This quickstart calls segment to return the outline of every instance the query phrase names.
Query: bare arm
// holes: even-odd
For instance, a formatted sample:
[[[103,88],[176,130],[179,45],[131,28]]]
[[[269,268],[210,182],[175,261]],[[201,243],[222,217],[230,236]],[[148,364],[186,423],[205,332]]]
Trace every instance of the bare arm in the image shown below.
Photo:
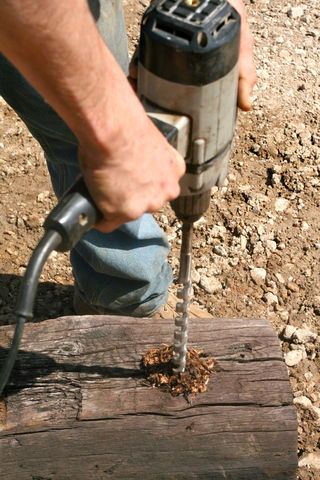
[[[146,211],[156,211],[167,201],[177,196],[179,192],[178,181],[184,170],[184,161],[168,144],[148,119],[122,71],[100,37],[89,11],[85,0],[76,0],[65,2],[58,0],[0,0],[0,50],[5,54],[63,118],[79,139],[83,173],[88,186],[105,218],[104,223],[100,227],[105,231],[110,231],[126,221],[136,218]]]

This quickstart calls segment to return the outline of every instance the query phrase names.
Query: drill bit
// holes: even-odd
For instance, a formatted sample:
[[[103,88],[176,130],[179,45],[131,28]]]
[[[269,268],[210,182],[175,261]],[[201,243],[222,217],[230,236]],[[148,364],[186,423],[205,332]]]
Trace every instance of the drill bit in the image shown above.
[[[192,255],[192,245],[193,223],[189,222],[183,222],[182,231],[182,241],[180,257],[180,266],[178,283],[182,284],[182,288],[178,292],[178,296],[182,301],[177,303],[176,309],[178,314],[175,320],[174,345],[173,358],[174,368],[174,372],[179,373],[184,372],[186,365],[188,334],[188,326],[189,316],[188,309],[192,298],[193,292],[191,277]]]

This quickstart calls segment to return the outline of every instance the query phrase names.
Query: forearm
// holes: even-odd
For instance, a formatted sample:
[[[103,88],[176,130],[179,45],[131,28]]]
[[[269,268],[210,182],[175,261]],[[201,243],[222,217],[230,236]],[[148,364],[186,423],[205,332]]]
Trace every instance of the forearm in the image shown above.
[[[87,6],[86,0],[76,0],[65,2],[58,0],[1,0],[0,5],[0,49],[16,66],[62,117],[82,142],[88,145],[92,142],[97,143],[104,141],[109,137],[117,137],[123,115],[126,111],[129,102],[138,111],[142,109],[132,92],[122,71],[100,37]]]

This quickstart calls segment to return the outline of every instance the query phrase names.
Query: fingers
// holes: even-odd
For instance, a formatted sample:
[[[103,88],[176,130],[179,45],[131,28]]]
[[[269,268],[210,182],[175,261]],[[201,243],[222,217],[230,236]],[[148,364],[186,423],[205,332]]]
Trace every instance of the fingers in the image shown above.
[[[240,45],[239,72],[238,101],[238,107],[244,111],[249,111],[252,106],[251,96],[257,80],[253,54],[254,41],[247,22],[243,28]]]
[[[128,172],[122,169],[123,161],[120,168],[114,174],[110,168],[100,171],[93,171],[83,168],[83,174],[89,189],[104,218],[94,228],[107,234],[123,224],[137,219],[145,213],[153,213],[159,210],[166,202],[176,199],[180,192],[179,180],[185,172],[185,162],[178,152],[163,139],[165,147],[153,166],[151,153],[146,160],[146,167],[137,172],[133,165],[133,170]],[[139,152],[139,159],[142,157]]]
[[[138,48],[136,48],[129,65],[129,71],[128,80],[131,86],[136,93],[137,89],[138,69]]]
[[[175,167],[177,176],[179,180],[182,176],[183,176],[186,170],[186,165],[185,161],[181,155],[174,149],[173,149]]]
[[[253,85],[252,84],[248,82],[247,78],[241,78],[240,76],[239,80],[238,91],[238,105],[240,109],[246,112],[250,110],[252,108],[252,104],[251,97],[253,89]]]
[[[240,41],[239,64],[239,75],[238,98],[238,107],[244,111],[249,111],[252,106],[251,96],[257,80],[256,74],[256,70],[254,62],[254,54],[253,50],[254,46],[254,42],[248,22],[243,0],[229,0],[229,2],[239,13],[241,17],[241,34]]]

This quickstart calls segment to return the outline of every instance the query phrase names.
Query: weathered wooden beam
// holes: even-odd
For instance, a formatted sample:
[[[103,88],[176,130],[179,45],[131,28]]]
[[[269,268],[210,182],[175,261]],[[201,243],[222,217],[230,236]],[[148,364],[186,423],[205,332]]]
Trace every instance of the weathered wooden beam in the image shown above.
[[[297,423],[286,367],[283,361],[277,337],[267,321],[242,319],[192,319],[190,329],[191,345],[204,350],[218,360],[218,370],[211,378],[207,393],[196,396],[190,404],[182,397],[173,397],[145,384],[139,366],[141,357],[149,348],[172,341],[173,324],[169,321],[118,317],[97,316],[93,317],[66,317],[26,326],[20,353],[6,397],[0,400],[0,479],[12,480],[139,479],[294,480],[296,471]],[[4,358],[12,331],[12,327],[1,327],[0,332],[0,363]]]

